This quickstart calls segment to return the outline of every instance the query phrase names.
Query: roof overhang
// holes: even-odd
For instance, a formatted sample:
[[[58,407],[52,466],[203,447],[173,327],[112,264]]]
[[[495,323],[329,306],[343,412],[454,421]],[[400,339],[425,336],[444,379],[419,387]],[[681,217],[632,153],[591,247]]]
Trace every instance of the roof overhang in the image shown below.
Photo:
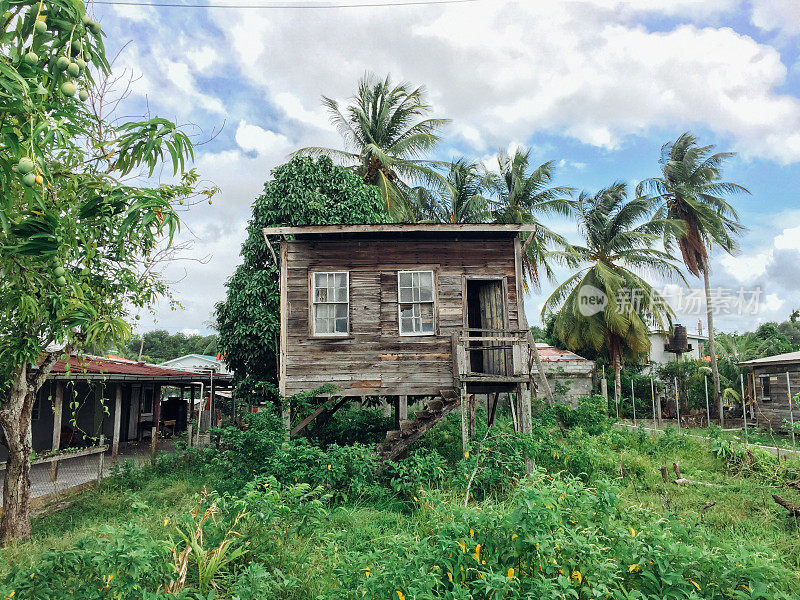
[[[394,223],[390,224],[331,225],[280,226],[263,228],[264,236],[273,235],[320,235],[383,234],[412,234],[416,233],[431,234],[448,234],[471,233],[505,234],[514,235],[521,233],[535,233],[537,225],[519,224],[439,224],[427,223],[411,224]]]
[[[86,373],[74,371],[69,373],[49,373],[47,380],[64,381],[93,381],[116,382],[133,382],[175,384],[202,384],[210,385],[211,377],[206,374],[196,374],[188,373],[184,375],[167,374],[163,375],[143,375],[107,373]],[[215,373],[213,378],[214,384],[225,385],[232,383],[232,375]]]

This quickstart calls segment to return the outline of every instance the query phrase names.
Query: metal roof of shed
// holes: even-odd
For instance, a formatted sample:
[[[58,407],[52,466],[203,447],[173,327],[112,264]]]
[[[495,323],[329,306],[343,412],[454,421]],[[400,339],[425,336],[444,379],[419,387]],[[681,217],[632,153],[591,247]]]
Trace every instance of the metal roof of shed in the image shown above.
[[[800,351],[787,353],[772,356],[740,362],[737,364],[745,366],[757,366],[777,364],[800,363]]]
[[[118,360],[91,356],[72,356],[67,360],[60,360],[56,362],[48,378],[62,380],[68,379],[77,380],[96,380],[100,379],[120,381],[125,380],[135,380],[168,383],[184,383],[204,381],[209,380],[209,376],[201,373],[166,368],[141,362],[135,362],[123,359]],[[231,379],[230,375],[214,374],[214,381],[221,381]]]

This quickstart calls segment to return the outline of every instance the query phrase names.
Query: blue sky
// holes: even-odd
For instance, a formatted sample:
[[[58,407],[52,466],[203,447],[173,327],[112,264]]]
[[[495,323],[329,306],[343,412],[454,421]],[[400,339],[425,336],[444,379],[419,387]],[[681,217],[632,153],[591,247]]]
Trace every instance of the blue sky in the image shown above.
[[[275,8],[275,2],[246,0],[268,8],[249,10],[94,5],[94,14],[106,31],[109,56],[117,54],[114,73],[134,76],[122,113],[133,115],[147,111],[189,124],[199,142],[195,166],[203,177],[223,190],[213,205],[199,205],[186,212],[181,240],[193,246],[165,272],[182,307],[172,311],[165,301],[140,320],[141,329],[207,330],[214,302],[224,298],[224,280],[234,271],[251,204],[270,174],[295,149],[310,145],[341,146],[319,103],[321,93],[345,100],[365,70],[427,86],[435,115],[452,119],[436,158],[464,155],[492,164],[498,148],[532,147],[534,161],[554,160],[560,165],[556,183],[594,192],[616,180],[635,182],[657,173],[660,146],[689,129],[704,142],[739,154],[727,164],[726,177],[748,187],[753,194],[732,199],[748,229],[736,258],[714,254],[712,285],[732,292],[761,289],[758,311],[719,315],[718,324],[725,330],[747,330],[766,320],[785,319],[800,302],[800,3],[796,0],[593,0],[554,2],[514,2],[487,0],[449,5],[295,9]],[[526,300],[529,321],[537,322],[540,305],[554,287],[546,284]],[[567,221],[553,221],[553,226],[574,240],[574,227]],[[699,316],[690,311],[679,316],[694,329]],[[319,2],[277,3],[309,6]]]

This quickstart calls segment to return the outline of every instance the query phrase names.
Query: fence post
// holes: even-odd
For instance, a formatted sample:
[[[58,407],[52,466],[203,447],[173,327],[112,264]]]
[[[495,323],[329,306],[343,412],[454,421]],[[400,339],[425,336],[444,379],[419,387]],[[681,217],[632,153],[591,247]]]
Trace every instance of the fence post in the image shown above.
[[[193,426],[191,422],[190,421],[187,425],[187,445],[188,447],[192,447],[192,442]]]
[[[708,388],[707,383],[708,377],[706,374],[704,377],[705,399],[707,411],[707,426],[710,426],[710,410],[709,403]]]
[[[158,430],[154,425],[151,430],[151,463],[155,464],[157,449],[157,440]]]
[[[99,452],[98,466],[98,470],[97,481],[99,485],[103,477],[104,465],[104,451]],[[99,437],[99,445],[101,449],[105,444],[105,437],[102,433]]]
[[[792,437],[793,447],[796,451],[796,446],[794,426],[793,411],[793,401],[791,391],[790,380],[790,376],[788,370],[786,373],[787,386],[787,390],[789,406],[790,418],[790,422]],[[755,384],[754,386],[754,395],[755,393]]]
[[[675,377],[674,380],[675,395],[676,407],[677,419],[678,429],[681,429],[680,417],[679,400],[679,394],[678,390],[677,377]]]
[[[653,422],[654,430],[658,431],[658,424],[656,414],[655,394],[654,387],[654,381],[651,376],[651,394],[652,402],[653,418]]]
[[[740,386],[742,398],[743,418],[744,427],[746,442],[746,446],[748,443],[748,429],[746,411],[746,409],[744,383],[743,373],[740,373]]]
[[[634,427],[637,427],[636,411],[635,406],[635,399],[634,382],[632,378],[631,380],[632,399],[633,415]]]

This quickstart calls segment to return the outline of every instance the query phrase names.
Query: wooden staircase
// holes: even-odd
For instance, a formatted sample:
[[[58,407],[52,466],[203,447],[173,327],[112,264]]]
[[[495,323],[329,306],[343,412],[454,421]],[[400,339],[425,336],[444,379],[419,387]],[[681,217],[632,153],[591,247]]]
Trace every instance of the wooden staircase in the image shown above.
[[[440,395],[424,405],[422,410],[417,411],[414,419],[400,422],[400,430],[388,432],[383,443],[378,446],[377,455],[387,460],[396,460],[405,454],[412,443],[421,437],[442,419],[460,405],[460,395],[458,391],[452,389],[440,390]]]

